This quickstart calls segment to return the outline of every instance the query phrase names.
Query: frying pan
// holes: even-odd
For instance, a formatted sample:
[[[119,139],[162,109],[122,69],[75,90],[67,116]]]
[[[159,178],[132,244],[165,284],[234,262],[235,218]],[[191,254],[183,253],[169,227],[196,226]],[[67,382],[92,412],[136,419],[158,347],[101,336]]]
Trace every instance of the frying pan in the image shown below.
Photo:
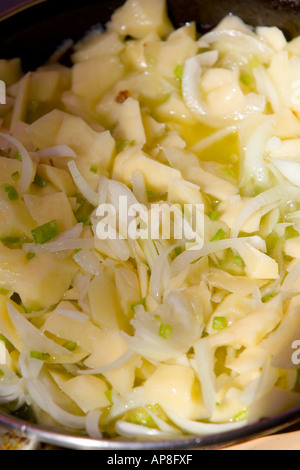
[[[44,63],[64,40],[71,38],[76,41],[83,37],[90,28],[107,23],[115,9],[122,4],[124,0],[75,0],[68,2],[57,0],[35,0],[26,2],[0,16],[0,58],[22,57],[24,71],[32,70]],[[41,442],[58,446],[68,449],[105,450],[123,450],[208,449],[224,447],[278,432],[300,422],[300,407],[250,425],[240,430],[211,436],[199,437],[191,436],[174,441],[155,441],[139,442],[120,439],[114,440],[96,440],[76,434],[67,433],[58,428],[50,428],[38,425],[31,421],[7,414],[0,409],[0,423],[10,429],[29,435],[34,435]],[[300,0],[168,0],[169,15],[176,28],[190,21],[196,21],[199,31],[206,32],[213,28],[226,15],[230,13],[240,16],[247,24],[254,25],[277,26],[282,29],[288,40],[300,34]]]

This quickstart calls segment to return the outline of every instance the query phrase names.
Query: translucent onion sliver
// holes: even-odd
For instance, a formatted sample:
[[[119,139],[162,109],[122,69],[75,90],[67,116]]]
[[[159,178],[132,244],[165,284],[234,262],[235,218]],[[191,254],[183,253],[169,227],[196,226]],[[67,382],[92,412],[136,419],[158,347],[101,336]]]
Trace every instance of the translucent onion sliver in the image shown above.
[[[22,158],[22,172],[21,177],[18,183],[18,188],[19,192],[23,194],[27,191],[31,184],[33,180],[34,176],[34,165],[32,160],[28,152],[21,142],[20,142],[15,138],[11,136],[4,133],[0,133],[0,137],[1,137],[7,140],[15,146],[19,152]]]

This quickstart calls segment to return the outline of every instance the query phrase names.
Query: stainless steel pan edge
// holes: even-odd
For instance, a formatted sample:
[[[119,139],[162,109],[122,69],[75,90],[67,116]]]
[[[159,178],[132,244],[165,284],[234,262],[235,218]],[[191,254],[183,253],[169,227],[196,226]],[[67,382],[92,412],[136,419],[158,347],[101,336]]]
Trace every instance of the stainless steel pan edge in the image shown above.
[[[272,435],[284,431],[300,422],[300,406],[289,411],[247,426],[238,430],[210,436],[189,436],[174,440],[160,440],[134,441],[119,439],[110,440],[106,439],[99,440],[90,438],[89,437],[43,426],[32,424],[14,417],[0,411],[0,424],[9,430],[17,432],[22,437],[29,437],[33,436],[41,443],[53,445],[63,449],[82,450],[102,450],[111,451],[116,450],[123,451],[156,450],[160,451],[167,450],[209,450],[225,448],[255,439]]]

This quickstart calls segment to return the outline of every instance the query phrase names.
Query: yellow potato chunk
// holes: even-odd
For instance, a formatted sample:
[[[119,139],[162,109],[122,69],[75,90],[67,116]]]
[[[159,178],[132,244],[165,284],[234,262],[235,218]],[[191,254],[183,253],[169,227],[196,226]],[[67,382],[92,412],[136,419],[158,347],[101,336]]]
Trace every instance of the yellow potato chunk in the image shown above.
[[[196,380],[194,371],[190,368],[174,365],[161,364],[154,374],[146,381],[144,391],[146,399],[151,403],[159,404],[163,408],[184,418],[191,419],[197,419],[203,412],[203,404],[200,387]]]
[[[9,201],[6,195],[0,193],[0,216],[1,220],[0,233],[0,239],[12,238],[17,237],[27,237],[32,238],[31,231],[36,227],[36,223],[32,217],[29,210],[25,203],[21,200],[13,201]]]
[[[54,110],[47,114],[42,117],[30,125],[27,129],[27,134],[31,141],[37,148],[42,149],[50,147],[55,145],[60,128],[64,117],[64,113],[58,110]]]
[[[32,217],[36,222],[40,226],[52,221],[56,219],[60,231],[63,232],[73,227],[77,222],[68,199],[65,193],[62,192],[53,194],[47,196],[41,197],[33,195],[24,195],[25,203]]]
[[[144,0],[129,0],[120,8],[112,16],[111,28],[124,36],[128,35],[137,38],[141,38],[150,33],[155,32],[163,36],[169,33],[173,29],[167,16],[166,6],[164,0],[151,0],[151,2]]]
[[[20,351],[21,347],[21,339],[10,319],[7,308],[7,302],[12,303],[17,309],[17,306],[11,301],[7,299],[8,298],[0,294],[0,334],[2,335]]]
[[[38,168],[38,174],[43,178],[44,178],[55,186],[58,190],[63,192],[69,197],[74,195],[78,191],[71,176],[66,170],[58,168],[48,165],[41,164]]]
[[[117,130],[121,138],[130,142],[134,142],[137,144],[144,145],[146,142],[146,137],[141,114],[140,105],[138,101],[132,98],[128,98],[124,103],[120,105],[119,114],[119,122]]]
[[[121,314],[121,308],[117,296],[117,290],[114,284],[105,271],[100,271],[98,275],[93,280],[90,285],[88,293],[92,313],[92,317],[95,323],[100,326],[106,328],[113,328],[118,327],[120,314]]]
[[[59,313],[56,309],[47,319],[44,326],[44,330],[49,332],[60,338],[74,342],[83,349],[90,353],[93,351],[93,341],[99,341],[103,337],[102,332],[99,328],[89,321],[78,321],[67,315]],[[58,307],[59,310],[73,311],[74,309],[78,314],[78,310],[69,302],[61,302]]]
[[[85,362],[85,365],[90,368],[95,368],[104,367],[112,363],[118,359],[124,354],[128,351],[128,345],[121,335],[118,329],[109,329],[107,330],[101,330],[101,332],[98,336],[96,341],[93,341],[92,349],[92,353],[89,357]]]
[[[93,101],[100,99],[116,82],[122,78],[124,70],[124,67],[119,58],[114,56],[105,55],[98,58],[94,58],[75,64],[72,70],[72,90],[75,94]]]
[[[61,384],[61,388],[63,392],[67,394],[85,413],[101,408],[105,408],[111,404],[109,400],[106,395],[108,388],[104,381],[94,376],[90,375],[86,375],[84,376],[79,376],[69,380]]]
[[[179,171],[162,164],[150,158],[145,154],[135,149],[126,150],[120,154],[116,159],[114,169],[116,176],[125,183],[130,185],[131,183],[132,174],[136,171],[138,171],[142,173],[149,188],[163,192],[168,191],[169,183],[172,181],[183,179]],[[156,177],[159,173],[159,178]]]
[[[16,283],[16,291],[20,296],[25,307],[31,310],[40,310],[58,304],[62,298],[65,292],[69,289],[74,277],[78,270],[78,266],[70,259],[60,259],[52,254],[44,253],[35,256],[21,272]]]

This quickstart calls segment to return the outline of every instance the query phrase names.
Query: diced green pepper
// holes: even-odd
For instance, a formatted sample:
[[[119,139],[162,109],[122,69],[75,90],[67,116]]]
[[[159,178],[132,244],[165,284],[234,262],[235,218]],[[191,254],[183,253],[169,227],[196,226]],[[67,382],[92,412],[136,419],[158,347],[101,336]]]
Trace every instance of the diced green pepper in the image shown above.
[[[217,221],[220,217],[220,212],[216,210],[212,211],[209,215],[210,219],[213,221]]]
[[[245,75],[241,75],[240,79],[241,83],[245,85],[246,86],[250,87],[252,82],[251,76],[247,74],[243,74]]]
[[[213,320],[213,329],[217,331],[220,331],[224,329],[228,326],[228,323],[226,317],[221,317],[215,316]]]
[[[223,240],[226,234],[225,233],[223,229],[219,229],[221,230],[218,230],[214,237],[210,240],[212,241],[210,242],[219,241]]]
[[[91,173],[97,174],[98,172],[98,168],[94,166],[91,166],[90,168],[90,172],[93,172]]]
[[[77,344],[75,342],[69,341],[65,343],[64,343],[63,347],[67,349],[67,350],[72,352],[73,350],[74,352],[77,347]]]
[[[165,339],[169,339],[172,334],[173,329],[171,325],[165,323],[161,323],[159,330],[159,335],[163,338]]]
[[[51,240],[57,236],[58,236],[60,232],[58,226],[57,222],[58,221],[54,220],[37,228],[33,230],[32,229],[32,234],[36,243],[39,244],[44,244]]]
[[[10,353],[15,350],[15,347],[13,345],[4,335],[0,334],[0,341],[4,343],[6,348],[8,351]]]
[[[16,201],[19,199],[19,195],[17,191],[14,186],[8,184],[4,184],[3,187],[4,191],[6,192],[7,196],[10,201]]]
[[[12,175],[11,174],[13,181],[17,182],[18,180],[19,182],[20,176],[21,176],[19,171],[14,172]]]
[[[241,257],[237,255],[237,256],[234,257],[234,264],[236,264],[238,266],[243,266],[244,263],[242,258]]]
[[[181,83],[183,76],[184,71],[184,67],[183,65],[179,65],[175,68],[174,73],[174,74],[177,80],[178,79]]]
[[[112,392],[111,390],[107,390],[105,393],[106,398],[108,399],[112,406],[114,403],[112,397]]]
[[[248,411],[245,407],[245,409],[241,410],[241,412],[237,414],[234,418],[234,421],[237,422],[244,421],[248,419]]]
[[[34,359],[42,361],[46,361],[50,358],[50,354],[46,353],[44,353],[36,351],[31,351],[30,353],[30,357]]]
[[[40,188],[45,188],[47,184],[47,183],[46,179],[43,178],[39,175],[37,173],[34,179],[34,184]]]
[[[144,426],[150,428],[156,428],[156,425],[153,419],[147,411],[143,408],[138,408],[138,409],[131,413],[126,417],[126,421],[137,425]]]

